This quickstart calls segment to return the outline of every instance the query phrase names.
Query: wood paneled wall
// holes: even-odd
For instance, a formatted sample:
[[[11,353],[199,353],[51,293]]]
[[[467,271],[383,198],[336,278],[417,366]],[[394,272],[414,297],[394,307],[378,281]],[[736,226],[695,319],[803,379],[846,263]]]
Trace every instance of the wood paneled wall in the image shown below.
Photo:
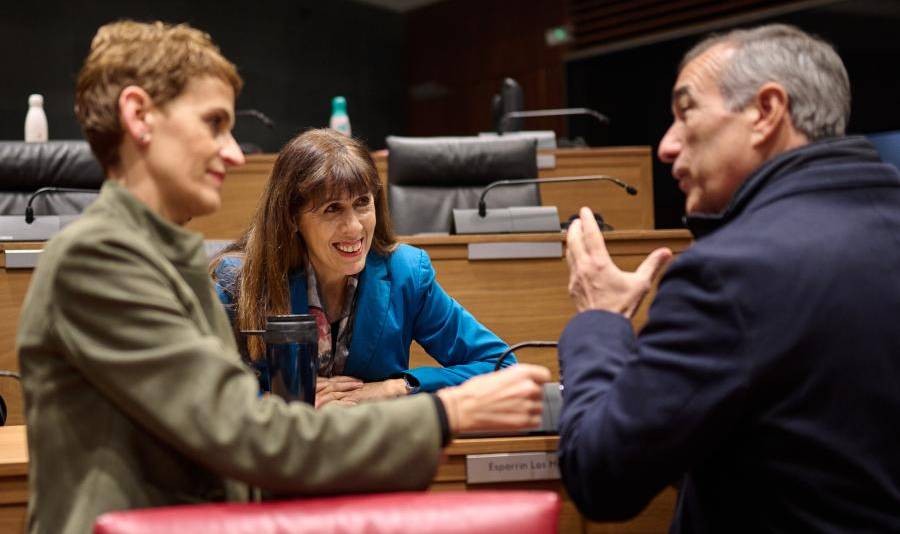
[[[419,136],[442,135],[469,135],[493,129],[490,104],[492,95],[498,92],[504,77],[515,78],[523,88],[525,109],[541,109],[565,107],[563,48],[546,46],[544,34],[547,29],[565,23],[565,4],[563,0],[524,2],[516,0],[447,0],[411,12],[408,16],[408,130],[405,134]],[[549,129],[565,136],[565,121],[558,119],[533,119],[525,122],[525,129]]]

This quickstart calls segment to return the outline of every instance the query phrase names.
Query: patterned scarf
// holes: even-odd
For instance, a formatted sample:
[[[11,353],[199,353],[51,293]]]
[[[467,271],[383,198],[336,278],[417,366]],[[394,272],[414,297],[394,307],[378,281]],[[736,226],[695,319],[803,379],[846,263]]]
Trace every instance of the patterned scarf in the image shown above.
[[[353,320],[355,315],[356,291],[358,284],[358,275],[348,276],[345,297],[339,321],[336,340],[332,340],[332,330],[320,298],[315,272],[307,258],[306,264],[307,282],[307,297],[310,314],[314,316],[317,324],[318,332],[318,376],[329,377],[342,374],[349,352],[352,336]]]

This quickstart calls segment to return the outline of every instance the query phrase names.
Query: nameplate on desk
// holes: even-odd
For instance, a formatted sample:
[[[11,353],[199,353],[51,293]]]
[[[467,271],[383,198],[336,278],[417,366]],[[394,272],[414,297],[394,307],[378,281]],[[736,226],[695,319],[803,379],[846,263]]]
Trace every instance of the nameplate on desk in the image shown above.
[[[5,269],[29,269],[35,267],[39,258],[42,249],[26,249],[22,250],[7,250],[4,252],[5,258]]]
[[[0,241],[46,241],[79,217],[80,213],[72,215],[37,215],[32,223],[25,223],[25,215],[5,216],[0,216]]]
[[[517,206],[502,208],[488,208],[481,214],[478,209],[456,208],[452,210],[453,227],[457,234],[529,233],[560,232],[560,221],[558,211],[555,206]]]
[[[544,258],[561,258],[563,253],[562,241],[550,241],[546,242],[506,242],[484,243],[468,243],[468,260],[515,259]]]
[[[555,480],[560,479],[558,460],[555,452],[528,452],[524,453],[474,454],[466,455],[466,481],[471,484],[541,480]]]
[[[60,219],[56,216],[38,217],[30,224],[26,223],[24,215],[17,215],[13,216],[0,216],[0,241],[42,241],[47,240],[60,231]]]

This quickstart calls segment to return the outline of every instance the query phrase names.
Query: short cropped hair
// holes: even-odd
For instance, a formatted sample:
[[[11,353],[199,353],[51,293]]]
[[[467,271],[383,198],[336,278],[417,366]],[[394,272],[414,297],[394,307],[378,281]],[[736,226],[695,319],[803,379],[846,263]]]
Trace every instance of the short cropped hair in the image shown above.
[[[75,112],[93,152],[106,172],[119,162],[118,148],[124,132],[119,117],[118,98],[124,88],[131,85],[139,86],[147,92],[156,106],[162,106],[179,96],[191,79],[203,76],[213,76],[232,86],[236,97],[243,84],[235,66],[223,57],[209,35],[186,24],[171,25],[160,22],[146,23],[125,20],[104,25],[99,28],[92,41],[90,51],[78,75],[75,98]]]
[[[692,48],[683,58],[680,68],[712,47],[722,45],[733,49],[734,53],[722,69],[719,79],[719,89],[728,107],[734,112],[748,105],[762,85],[768,82],[775,82],[783,86],[788,94],[790,115],[794,126],[811,141],[843,135],[850,117],[850,84],[844,64],[832,46],[821,39],[810,35],[793,26],[781,24],[770,24],[751,29],[741,29],[709,37]]]

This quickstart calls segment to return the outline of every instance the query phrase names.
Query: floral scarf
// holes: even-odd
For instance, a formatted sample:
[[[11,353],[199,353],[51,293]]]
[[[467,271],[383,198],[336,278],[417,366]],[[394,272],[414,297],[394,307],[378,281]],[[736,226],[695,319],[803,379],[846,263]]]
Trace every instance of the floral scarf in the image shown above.
[[[355,296],[358,283],[358,275],[347,277],[347,286],[343,305],[338,325],[336,340],[332,340],[332,330],[320,298],[316,276],[311,264],[307,258],[306,264],[307,282],[307,297],[309,309],[309,313],[315,317],[318,331],[318,376],[329,377],[342,374],[349,352],[351,341],[356,302]]]

